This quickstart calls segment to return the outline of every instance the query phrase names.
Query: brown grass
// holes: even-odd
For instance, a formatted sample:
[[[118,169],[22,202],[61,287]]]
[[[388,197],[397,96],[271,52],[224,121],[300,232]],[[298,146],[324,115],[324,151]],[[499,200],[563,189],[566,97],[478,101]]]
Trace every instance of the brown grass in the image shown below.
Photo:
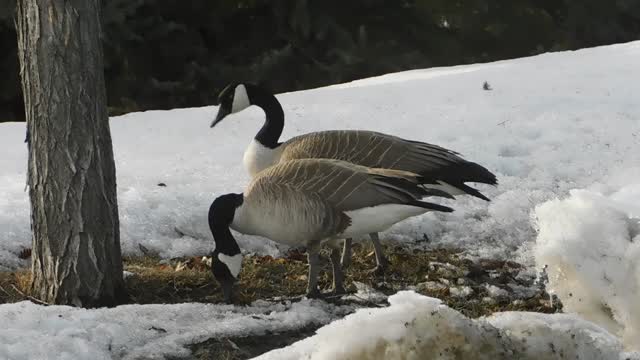
[[[426,281],[449,284],[453,287],[460,281],[474,290],[473,294],[466,298],[453,297],[448,286],[433,290],[418,286],[418,292],[430,296],[440,298],[446,304],[470,317],[477,317],[499,311],[514,310],[544,312],[561,312],[561,303],[550,304],[546,293],[542,291],[528,299],[517,299],[514,294],[489,302],[481,301],[488,295],[484,284],[492,284],[508,290],[508,284],[531,285],[515,277],[522,267],[516,263],[506,261],[488,260],[473,262],[462,257],[461,251],[456,249],[412,250],[398,246],[385,248],[391,264],[387,272],[381,276],[373,276],[368,271],[374,266],[375,258],[369,245],[355,244],[352,264],[346,273],[347,291],[355,291],[352,281],[362,282],[388,295]],[[208,267],[203,264],[199,258],[174,259],[169,261],[150,256],[125,258],[124,269],[135,274],[125,280],[131,303],[145,304],[162,303],[203,302],[216,303],[222,301],[221,292]],[[248,304],[255,300],[282,297],[294,300],[301,297],[305,293],[307,278],[306,254],[298,251],[291,251],[282,258],[273,258],[269,256],[246,256],[234,299],[239,304]],[[282,333],[277,336],[270,334],[258,336],[211,339],[199,344],[191,345],[194,359],[244,359],[252,357],[274,348],[282,347],[312,334],[316,328],[310,328]],[[28,300],[29,271],[0,272],[0,304]],[[330,264],[325,260],[319,283],[325,290],[329,288],[331,280]],[[450,271],[444,271],[438,264],[446,264]],[[177,266],[187,263],[183,270],[176,271]]]
[[[352,266],[346,271],[346,282],[359,281],[388,294],[428,281],[447,281],[453,286],[461,279],[475,291],[469,298],[462,299],[451,295],[448,288],[435,290],[417,289],[423,294],[441,299],[448,305],[472,317],[486,315],[496,311],[517,310],[544,312],[559,312],[558,305],[551,306],[544,295],[518,301],[510,297],[487,303],[479,301],[487,295],[484,284],[489,283],[503,287],[509,283],[517,282],[514,277],[522,267],[518,264],[504,261],[486,260],[474,263],[462,257],[460,251],[455,249],[411,250],[398,246],[385,248],[391,264],[383,276],[374,276],[367,272],[374,266],[375,258],[369,246],[355,244]],[[208,267],[201,263],[198,258],[163,261],[158,257],[127,257],[124,262],[124,269],[135,274],[125,280],[132,303],[145,304],[160,303],[205,302],[216,303],[222,301],[221,292]],[[273,258],[269,256],[245,256],[239,282],[236,287],[235,300],[238,304],[247,304],[259,299],[268,299],[276,297],[294,298],[303,296],[306,288],[307,276],[306,256],[300,251],[292,251],[282,258]],[[21,301],[27,299],[30,276],[26,271],[13,272],[0,272],[0,303]],[[324,289],[330,288],[331,274],[329,261],[325,261],[319,284]],[[450,264],[460,271],[443,272],[431,266],[433,262]],[[177,264],[188,260],[193,264],[180,271],[175,271]],[[354,285],[347,285],[347,291],[355,291]]]

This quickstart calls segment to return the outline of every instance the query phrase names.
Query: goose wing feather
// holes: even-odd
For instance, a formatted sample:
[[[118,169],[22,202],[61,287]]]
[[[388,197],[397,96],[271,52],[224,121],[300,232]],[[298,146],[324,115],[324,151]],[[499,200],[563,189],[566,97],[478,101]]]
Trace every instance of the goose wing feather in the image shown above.
[[[281,163],[266,169],[258,174],[257,178],[268,177],[271,181],[287,185],[294,189],[317,194],[342,211],[346,211],[386,204],[405,204],[425,196],[433,195],[426,190],[420,187],[414,182],[401,177],[395,177],[385,176],[385,170],[369,169],[365,167],[334,159],[301,159]],[[405,171],[398,173],[409,177]]]
[[[341,160],[368,167],[393,169],[407,171],[421,175],[434,183],[438,180],[459,184],[466,182],[477,182],[491,184],[497,184],[495,175],[490,172],[485,168],[475,163],[465,160],[457,153],[439,146],[422,142],[407,140],[399,137],[371,131],[355,130],[334,130],[311,133],[295,137],[285,143],[280,161],[309,158],[325,158]]]

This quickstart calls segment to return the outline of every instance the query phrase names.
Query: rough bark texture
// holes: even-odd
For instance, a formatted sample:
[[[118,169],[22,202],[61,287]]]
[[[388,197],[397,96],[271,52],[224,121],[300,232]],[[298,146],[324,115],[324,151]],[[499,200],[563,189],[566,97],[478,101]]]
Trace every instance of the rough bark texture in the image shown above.
[[[116,192],[115,169],[106,103],[103,67],[99,0],[18,0],[16,21],[22,79],[28,130],[30,135],[29,148],[28,181],[31,204],[33,242],[32,265],[32,295],[50,303],[90,307],[115,305],[126,298],[123,280]]]

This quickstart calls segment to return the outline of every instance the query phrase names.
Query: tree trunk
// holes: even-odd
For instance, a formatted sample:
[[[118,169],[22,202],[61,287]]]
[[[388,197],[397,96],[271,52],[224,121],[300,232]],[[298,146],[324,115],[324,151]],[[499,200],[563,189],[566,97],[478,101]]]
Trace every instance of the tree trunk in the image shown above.
[[[116,191],[115,167],[106,104],[101,36],[100,0],[18,0],[16,21],[22,80],[29,137],[28,185],[31,204],[31,222],[33,238],[31,294],[46,302],[86,307],[112,306],[126,299],[122,270]]]

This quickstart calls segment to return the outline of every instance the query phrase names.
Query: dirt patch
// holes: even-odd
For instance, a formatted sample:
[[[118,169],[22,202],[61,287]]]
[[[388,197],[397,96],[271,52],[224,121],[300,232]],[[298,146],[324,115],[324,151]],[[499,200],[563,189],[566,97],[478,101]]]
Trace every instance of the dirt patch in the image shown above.
[[[249,359],[260,355],[274,349],[285,347],[305,338],[313,335],[319,326],[314,326],[292,331],[281,332],[275,333],[269,332],[261,335],[242,337],[210,339],[202,343],[196,344],[190,346],[192,353],[190,359],[207,360],[213,359],[220,360],[234,360]],[[178,360],[178,358],[170,358],[174,360]]]

